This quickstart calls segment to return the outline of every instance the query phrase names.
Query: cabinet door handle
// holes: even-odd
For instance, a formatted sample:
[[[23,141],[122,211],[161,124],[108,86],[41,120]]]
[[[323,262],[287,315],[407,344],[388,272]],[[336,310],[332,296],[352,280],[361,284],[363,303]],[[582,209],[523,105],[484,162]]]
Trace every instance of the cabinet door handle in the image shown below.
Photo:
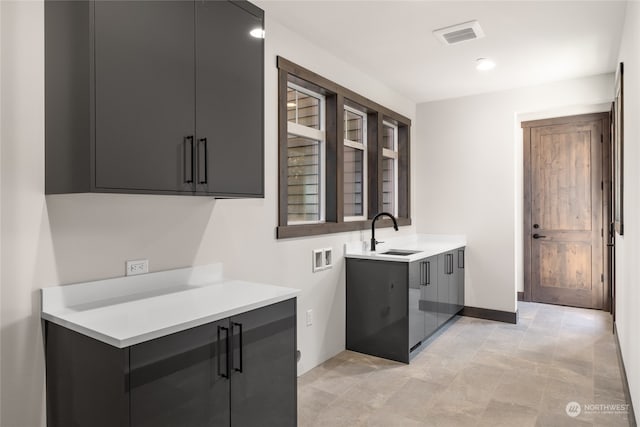
[[[199,184],[206,184],[208,181],[208,145],[207,138],[200,138],[198,141],[198,168]],[[200,148],[202,145],[204,148],[204,155],[202,156],[204,164],[201,169]]]
[[[449,275],[453,273],[453,254],[446,254],[446,260],[447,262],[446,271]]]
[[[184,183],[193,183],[193,164],[194,136],[186,136],[183,141],[184,169]]]
[[[464,268],[464,254],[465,254],[464,250],[458,250],[458,268]]]
[[[243,328],[241,323],[231,322],[231,332],[232,336],[236,336],[233,331],[235,325],[239,328],[239,335],[238,333],[239,341],[239,367],[235,367],[235,358],[232,359],[233,367],[234,370],[241,373],[243,372]]]
[[[426,276],[427,274],[426,281],[425,285],[429,285],[431,284],[430,279],[430,263],[428,260],[426,263],[425,261],[426,269]]]
[[[421,286],[426,285],[426,267],[424,262],[420,262],[420,278],[419,285]]]
[[[230,374],[229,369],[229,329],[226,327],[218,326],[217,333],[217,344],[218,342],[217,349],[218,349],[217,353],[217,371],[219,376],[228,379]],[[221,343],[221,330],[225,331],[225,350],[226,364],[225,373],[222,373],[221,366],[221,352],[220,350],[221,346],[220,341]]]

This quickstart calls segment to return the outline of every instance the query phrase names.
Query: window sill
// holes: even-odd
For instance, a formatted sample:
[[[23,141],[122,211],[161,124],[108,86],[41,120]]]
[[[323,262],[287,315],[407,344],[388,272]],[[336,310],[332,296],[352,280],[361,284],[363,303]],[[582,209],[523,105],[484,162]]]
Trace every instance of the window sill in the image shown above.
[[[276,229],[276,235],[277,239],[281,239],[321,235],[362,230],[367,230],[371,228],[371,220],[364,220],[362,221],[353,221],[337,223],[335,222],[329,222],[314,224],[306,224],[279,226]],[[384,219],[379,219],[376,224],[376,228],[381,228],[392,227],[392,220]],[[398,226],[406,226],[411,225],[411,218],[397,218]]]

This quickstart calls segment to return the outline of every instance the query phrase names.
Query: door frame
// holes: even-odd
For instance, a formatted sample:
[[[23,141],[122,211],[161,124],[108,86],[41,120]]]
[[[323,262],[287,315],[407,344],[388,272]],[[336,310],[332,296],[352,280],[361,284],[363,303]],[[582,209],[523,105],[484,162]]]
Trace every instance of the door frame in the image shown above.
[[[531,231],[532,227],[531,208],[532,197],[531,190],[531,129],[537,127],[581,123],[602,120],[602,130],[601,141],[603,145],[602,154],[602,189],[603,193],[602,206],[603,229],[608,231],[602,235],[603,259],[603,310],[612,311],[611,285],[612,271],[611,251],[607,245],[609,243],[608,232],[611,221],[612,196],[611,155],[611,141],[610,112],[601,112],[528,121],[523,121],[521,125],[523,132],[523,258],[524,284],[523,301],[532,301],[531,276],[532,278],[531,263],[532,250],[531,245]]]

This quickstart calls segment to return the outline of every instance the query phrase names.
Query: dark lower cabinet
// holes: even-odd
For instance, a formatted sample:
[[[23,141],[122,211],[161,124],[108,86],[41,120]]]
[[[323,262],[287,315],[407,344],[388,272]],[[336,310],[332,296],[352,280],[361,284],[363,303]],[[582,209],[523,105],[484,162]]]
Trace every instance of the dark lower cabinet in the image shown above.
[[[121,349],[109,345],[49,322],[45,322],[46,371],[47,383],[47,426],[159,427],[250,426],[295,426],[297,421],[296,344],[296,302],[292,299],[225,319]]]
[[[426,339],[460,311],[464,305],[464,247],[452,251],[409,263],[363,259],[347,258],[346,279],[346,349],[408,363],[414,350]]]
[[[346,308],[346,349],[408,363],[409,345],[409,296],[407,263],[376,261],[348,258],[346,270]]]
[[[444,253],[437,256],[438,269],[437,282],[437,302],[437,319],[438,327],[442,325],[464,308],[464,248],[460,248],[455,250]]]
[[[229,341],[228,320],[205,325],[132,346],[129,350],[130,358],[130,414],[132,427],[170,427],[179,425],[192,426],[224,426],[230,423],[229,373],[227,367],[227,348]]]
[[[290,427],[297,425],[297,394],[296,347],[295,332],[296,328],[295,307],[295,299],[286,302],[251,311],[232,317],[230,321],[232,356],[230,363],[230,373],[231,425],[236,426]]]
[[[437,255],[418,262],[425,277],[421,287],[420,310],[423,315],[424,321],[424,334],[421,339],[421,341],[435,332],[439,328],[438,319],[438,268]]]

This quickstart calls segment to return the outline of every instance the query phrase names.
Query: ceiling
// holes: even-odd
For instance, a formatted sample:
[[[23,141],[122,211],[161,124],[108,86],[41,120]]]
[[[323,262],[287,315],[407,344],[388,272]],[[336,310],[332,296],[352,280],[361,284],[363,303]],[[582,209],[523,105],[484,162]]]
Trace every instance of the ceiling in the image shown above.
[[[257,4],[264,9],[269,19],[274,19],[316,45],[329,51],[416,102],[422,102],[501,90],[611,72],[615,70],[626,4],[622,1],[381,1],[257,0]],[[484,38],[447,46],[434,37],[432,30],[476,19],[486,34]],[[498,64],[492,71],[479,72],[475,68],[475,59],[488,56]]]

